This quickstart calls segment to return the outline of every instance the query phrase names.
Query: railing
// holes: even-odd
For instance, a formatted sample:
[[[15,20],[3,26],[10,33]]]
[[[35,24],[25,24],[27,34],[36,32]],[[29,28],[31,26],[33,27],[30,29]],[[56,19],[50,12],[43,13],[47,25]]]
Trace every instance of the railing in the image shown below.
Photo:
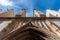
[[[51,19],[60,19],[60,17],[0,17],[0,20],[5,20],[16,19],[21,19],[19,20],[26,19],[36,20],[40,20]]]

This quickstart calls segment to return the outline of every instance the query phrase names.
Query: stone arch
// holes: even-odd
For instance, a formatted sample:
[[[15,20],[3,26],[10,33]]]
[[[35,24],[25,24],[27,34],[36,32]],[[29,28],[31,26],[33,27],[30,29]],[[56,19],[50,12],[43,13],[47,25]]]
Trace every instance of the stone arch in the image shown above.
[[[40,32],[34,29],[30,28],[24,30],[22,29],[23,30],[19,32],[18,30],[16,33],[15,33],[9,36],[6,40],[8,39],[9,40],[45,40],[46,34],[45,34],[42,32]]]

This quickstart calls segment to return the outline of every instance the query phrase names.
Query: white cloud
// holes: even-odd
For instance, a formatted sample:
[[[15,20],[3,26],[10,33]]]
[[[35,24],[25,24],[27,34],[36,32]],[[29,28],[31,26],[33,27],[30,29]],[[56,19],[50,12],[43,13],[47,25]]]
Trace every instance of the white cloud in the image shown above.
[[[24,5],[22,6],[31,7],[33,5],[32,1],[28,0],[20,0],[20,4]]]
[[[19,9],[20,7],[15,5],[15,2],[8,0],[0,0],[0,5],[5,7],[9,8],[14,7]],[[8,6],[9,7],[7,7],[7,6]]]
[[[0,5],[3,6],[13,6],[15,4],[11,1],[7,0],[0,0]]]

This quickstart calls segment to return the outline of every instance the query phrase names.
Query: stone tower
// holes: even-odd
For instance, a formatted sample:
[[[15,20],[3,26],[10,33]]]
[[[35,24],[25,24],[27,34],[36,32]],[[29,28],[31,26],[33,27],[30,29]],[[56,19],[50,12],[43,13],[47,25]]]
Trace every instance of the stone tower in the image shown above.
[[[14,17],[14,13],[13,9],[9,9],[11,10],[8,10],[4,12],[0,13],[0,17]]]
[[[17,14],[15,15],[18,17],[26,17],[26,10],[24,9],[22,9],[21,12],[20,12]]]

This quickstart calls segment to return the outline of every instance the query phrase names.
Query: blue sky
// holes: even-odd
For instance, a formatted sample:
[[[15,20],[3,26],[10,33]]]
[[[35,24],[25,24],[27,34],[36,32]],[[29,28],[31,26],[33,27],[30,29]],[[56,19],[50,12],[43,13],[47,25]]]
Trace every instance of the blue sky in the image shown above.
[[[44,14],[47,8],[50,8],[54,10],[58,10],[60,7],[60,0],[0,0],[0,10],[2,7],[3,10],[7,10],[7,7],[9,9],[13,8],[14,10],[14,14],[15,14],[20,11],[21,11],[21,9],[25,8],[26,10],[27,15],[26,13],[27,16],[32,16],[33,14],[33,9],[35,8],[43,12]]]

